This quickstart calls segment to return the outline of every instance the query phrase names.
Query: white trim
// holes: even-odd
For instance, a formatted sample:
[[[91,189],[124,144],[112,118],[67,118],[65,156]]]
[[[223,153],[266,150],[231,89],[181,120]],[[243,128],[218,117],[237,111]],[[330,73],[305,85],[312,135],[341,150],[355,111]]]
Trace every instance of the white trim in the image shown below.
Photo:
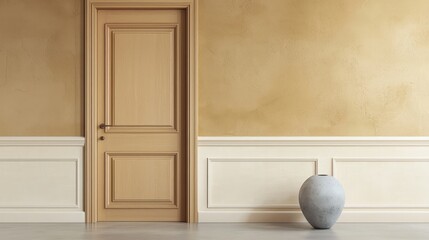
[[[0,163],[5,168],[9,175],[3,175],[3,180],[7,182],[9,180],[13,181],[14,176],[19,176],[19,181],[7,183],[3,182],[2,194],[9,194],[9,198],[3,198],[0,204],[0,222],[85,222],[85,213],[83,209],[83,147],[86,140],[82,137],[0,137]],[[55,173],[55,169],[65,169],[72,171],[74,175],[73,179],[69,178],[65,178],[61,175]],[[41,191],[28,191],[30,186],[32,186],[33,177],[37,177],[38,183]],[[64,193],[72,197],[65,202],[54,197],[50,198],[43,194],[55,196],[63,196]],[[43,167],[35,169],[27,166],[34,166],[40,164],[45,163],[52,167],[50,171],[46,171]],[[62,188],[63,184],[70,186],[73,185],[73,188]],[[23,193],[19,196],[13,193],[18,192]],[[64,191],[58,193],[58,189],[63,189]],[[11,164],[15,167],[8,168]]]
[[[318,158],[301,158],[303,157],[297,158],[258,158],[252,157],[254,158],[207,158],[208,163],[219,162],[314,162],[316,165],[316,169],[317,167]],[[316,175],[317,173],[317,168],[316,170]]]
[[[222,210],[224,211],[200,211],[198,216],[199,222],[304,222],[306,221],[303,215],[300,210],[284,211],[250,211],[252,210],[244,211],[233,211],[235,210],[228,211]]]
[[[299,136],[295,137],[279,137],[275,136],[267,137],[258,137],[251,136],[247,137],[198,137],[198,146],[223,146],[227,147],[240,146],[429,146],[429,137],[303,137]]]
[[[0,137],[0,146],[84,146],[86,140],[82,137]]]
[[[47,212],[21,212],[17,211],[15,212],[0,212],[0,223],[15,222],[27,223],[32,222],[56,222],[54,223],[63,222],[78,222],[80,223],[85,222],[85,212],[69,212],[65,211]]]
[[[297,210],[293,211],[199,211],[199,221],[202,222],[307,222],[301,211]],[[425,223],[429,222],[429,211],[354,211],[344,210],[338,221],[343,223],[354,222],[366,223],[369,222],[377,222],[381,223],[390,222],[394,223],[411,222],[418,222]]]
[[[262,198],[253,204],[247,204],[243,202],[227,204],[214,203],[210,198],[211,188],[217,184],[210,176],[210,167],[213,162],[244,161],[281,161],[281,159],[317,159],[317,173],[322,173],[339,177],[340,169],[335,166],[338,162],[403,162],[412,169],[416,169],[415,163],[429,162],[429,137],[286,137],[257,137],[247,136],[235,137],[213,136],[213,137],[198,137],[198,160],[199,222],[300,222],[305,220],[297,204],[293,201],[284,201],[280,203],[272,204]],[[356,193],[354,187],[359,191],[359,183],[349,184],[346,190],[346,206],[338,222],[429,222],[429,214],[428,195],[422,192],[424,181],[416,185],[416,180],[411,179],[414,173],[407,172],[408,179],[412,182],[407,192],[408,199],[415,198],[406,202],[388,202],[389,197],[394,197],[397,184],[408,184],[402,179],[397,177],[398,170],[393,169],[392,172],[383,172],[389,183],[384,185],[382,195],[368,194],[355,203],[347,203],[347,191]],[[290,183],[285,182],[283,187],[289,189],[287,199],[296,199],[299,189],[296,183]],[[416,172],[420,178],[429,167],[426,163],[423,170]],[[253,181],[253,171],[245,175],[249,182]],[[356,170],[365,172],[365,167],[371,168],[371,165],[365,166]],[[252,169],[256,173],[267,169]],[[269,200],[277,196],[265,196]],[[267,183],[265,187],[271,187]]]

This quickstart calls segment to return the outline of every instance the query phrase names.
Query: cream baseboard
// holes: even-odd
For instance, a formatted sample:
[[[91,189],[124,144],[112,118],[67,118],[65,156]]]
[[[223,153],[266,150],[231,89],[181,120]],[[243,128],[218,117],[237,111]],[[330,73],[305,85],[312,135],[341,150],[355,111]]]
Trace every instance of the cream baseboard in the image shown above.
[[[0,137],[0,222],[85,222],[85,214],[83,210],[83,154],[84,138],[80,137]]]
[[[307,222],[300,211],[199,211],[199,222]],[[422,222],[424,223],[429,222],[429,210],[423,211],[358,211],[356,212],[344,210],[338,222],[358,222],[362,223],[369,222],[395,222],[399,223],[404,222]]]
[[[199,222],[301,222],[305,220],[299,209],[297,198],[299,188],[304,180],[313,174],[326,173],[339,179],[346,191],[346,206],[338,222],[429,222],[429,164],[429,137],[199,137],[198,152],[198,184]]]
[[[12,212],[0,212],[0,222],[5,222],[14,223],[12,222],[21,223],[38,222],[42,223],[43,222],[50,223],[65,222],[69,223],[76,222],[74,223],[84,222],[85,216],[84,212],[60,212],[62,211],[48,212],[44,211],[40,212],[27,212],[25,211],[21,212],[16,211]]]

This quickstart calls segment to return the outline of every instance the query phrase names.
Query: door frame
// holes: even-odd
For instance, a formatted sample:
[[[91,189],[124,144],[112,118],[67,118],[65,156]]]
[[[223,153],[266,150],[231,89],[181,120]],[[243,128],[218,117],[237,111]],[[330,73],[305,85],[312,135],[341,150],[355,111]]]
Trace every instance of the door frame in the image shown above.
[[[96,40],[96,36],[92,29],[96,29],[97,19],[97,11],[103,9],[181,9],[185,10],[187,19],[187,48],[188,54],[187,63],[187,131],[187,187],[186,185],[187,193],[187,222],[197,222],[197,174],[196,149],[197,127],[197,52],[196,46],[197,36],[197,0],[129,0],[125,1],[121,0],[86,0],[85,5],[85,97],[85,136],[86,140],[85,151],[84,176],[84,207],[86,215],[86,222],[91,223],[97,222],[97,128],[96,113],[97,107],[96,60],[95,52]]]

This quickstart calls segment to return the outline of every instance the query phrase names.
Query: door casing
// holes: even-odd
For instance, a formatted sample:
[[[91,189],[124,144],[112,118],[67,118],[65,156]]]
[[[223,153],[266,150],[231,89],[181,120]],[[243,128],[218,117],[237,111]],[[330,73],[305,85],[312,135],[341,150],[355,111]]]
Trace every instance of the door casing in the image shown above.
[[[187,48],[188,52],[187,67],[187,118],[186,122],[188,131],[187,134],[187,153],[188,157],[187,162],[187,222],[197,222],[197,183],[196,148],[197,126],[197,73],[196,60],[197,56],[196,45],[197,36],[196,32],[197,28],[197,0],[129,0],[125,2],[122,0],[86,0],[85,27],[86,34],[85,41],[85,134],[86,142],[85,149],[84,182],[85,191],[84,198],[84,204],[86,216],[86,222],[91,223],[97,222],[97,118],[97,95],[96,60],[95,51],[97,42],[95,32],[97,20],[97,11],[103,9],[183,9],[186,13],[188,27],[187,36]]]

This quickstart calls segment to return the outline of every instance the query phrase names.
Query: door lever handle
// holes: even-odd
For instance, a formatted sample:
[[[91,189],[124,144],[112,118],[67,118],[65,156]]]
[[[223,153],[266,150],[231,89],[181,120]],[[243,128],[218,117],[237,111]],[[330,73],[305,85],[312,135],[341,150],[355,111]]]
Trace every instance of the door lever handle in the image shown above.
[[[110,127],[113,125],[107,125],[103,123],[102,122],[99,126],[100,129],[105,129],[106,127]]]

